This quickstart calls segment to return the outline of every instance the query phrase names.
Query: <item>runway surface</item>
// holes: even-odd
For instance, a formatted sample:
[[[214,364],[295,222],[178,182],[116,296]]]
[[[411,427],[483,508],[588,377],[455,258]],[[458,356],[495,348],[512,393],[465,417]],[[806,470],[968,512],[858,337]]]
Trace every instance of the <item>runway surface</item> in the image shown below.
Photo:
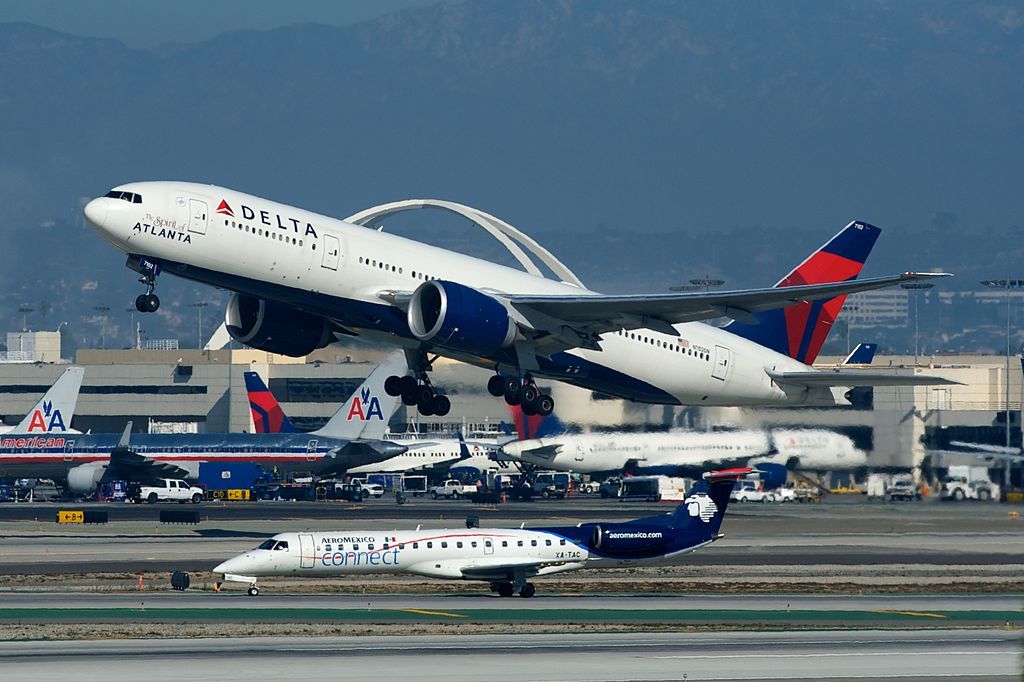
[[[467,680],[506,679],[541,681],[566,680],[795,680],[936,679],[1019,680],[1019,632],[958,630],[882,631],[855,632],[575,634],[465,636],[455,640],[445,636],[290,638],[233,638],[194,640],[126,640],[83,642],[0,642],[0,665],[7,679],[109,681],[113,670],[151,680],[225,680],[244,675],[247,680],[293,679],[408,679],[459,682]]]

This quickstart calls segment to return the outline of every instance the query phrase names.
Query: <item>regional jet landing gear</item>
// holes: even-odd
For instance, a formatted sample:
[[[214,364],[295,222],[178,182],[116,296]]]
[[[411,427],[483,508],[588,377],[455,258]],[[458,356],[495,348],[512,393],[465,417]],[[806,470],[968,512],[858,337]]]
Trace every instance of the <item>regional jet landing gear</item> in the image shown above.
[[[510,582],[493,582],[491,585],[491,590],[498,593],[499,597],[506,598],[512,597],[518,591],[519,596],[523,598],[530,598],[534,596],[536,591],[533,584],[526,582],[519,586]]]
[[[156,312],[160,306],[160,302],[159,298],[154,292],[156,281],[156,275],[151,273],[146,273],[137,280],[141,283],[145,284],[147,288],[147,293],[139,295],[135,301],[135,307],[140,312],[149,313]]]
[[[250,596],[256,596],[260,593],[256,583],[251,583],[246,593]]]
[[[506,403],[513,406],[520,405],[525,415],[549,416],[554,410],[554,401],[551,396],[541,392],[530,375],[522,379],[511,376],[503,376],[499,374],[490,378],[487,385],[488,392],[495,397],[504,397]]]
[[[424,354],[414,363],[409,363],[415,375],[399,376],[395,375],[389,376],[385,381],[384,387],[387,394],[391,396],[400,396],[404,405],[411,406],[417,406],[419,413],[425,416],[444,416],[448,414],[451,408],[450,400],[445,396],[436,392],[432,386],[426,373],[430,365]]]

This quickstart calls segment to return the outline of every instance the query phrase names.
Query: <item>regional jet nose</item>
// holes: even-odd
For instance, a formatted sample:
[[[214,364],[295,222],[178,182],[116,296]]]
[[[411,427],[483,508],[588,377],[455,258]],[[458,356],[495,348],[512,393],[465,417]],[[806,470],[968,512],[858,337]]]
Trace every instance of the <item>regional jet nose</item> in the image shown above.
[[[91,200],[84,208],[84,213],[87,219],[94,227],[99,228],[103,227],[107,217],[108,205],[108,199],[101,197]]]
[[[233,573],[237,573],[245,564],[244,556],[237,556],[224,561],[213,568],[213,572],[221,574]]]

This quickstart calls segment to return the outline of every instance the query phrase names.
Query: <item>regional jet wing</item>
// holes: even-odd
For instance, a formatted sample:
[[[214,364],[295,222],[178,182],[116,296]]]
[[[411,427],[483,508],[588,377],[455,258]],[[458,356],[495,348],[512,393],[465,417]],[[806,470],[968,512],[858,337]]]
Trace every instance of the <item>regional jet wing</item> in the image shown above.
[[[539,561],[535,559],[524,558],[515,559],[481,560],[460,568],[464,577],[468,579],[484,579],[503,580],[510,577],[517,572],[522,572],[528,577],[534,576],[544,567],[563,564],[567,562]]]
[[[780,372],[766,370],[769,377],[778,384],[830,387],[832,386],[851,387],[908,386],[929,385],[958,385],[962,383],[942,377],[918,374],[910,375],[899,375],[875,371],[863,371],[848,369],[829,370],[797,371]]]
[[[698,292],[643,295],[511,295],[508,301],[529,320],[533,312],[576,328],[584,327],[595,334],[621,329],[646,328],[674,335],[678,334],[672,324],[726,317],[748,324],[755,323],[754,313],[842,295],[882,288],[908,282],[950,276],[946,273],[907,273],[898,275],[820,284],[741,290],[726,292]],[[545,329],[552,325],[537,321],[535,329]]]

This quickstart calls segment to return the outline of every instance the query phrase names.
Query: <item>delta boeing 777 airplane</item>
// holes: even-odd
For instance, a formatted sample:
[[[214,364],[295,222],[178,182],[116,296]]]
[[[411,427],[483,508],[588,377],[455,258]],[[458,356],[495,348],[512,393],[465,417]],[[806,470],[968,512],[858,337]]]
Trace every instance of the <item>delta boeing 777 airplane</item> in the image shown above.
[[[817,371],[811,367],[848,294],[943,275],[911,273],[857,280],[880,229],[863,222],[853,221],[771,288],[721,292],[609,295],[217,186],[163,181],[122,184],[84,207],[86,219],[101,236],[128,255],[127,266],[139,272],[147,290],[135,302],[140,311],[155,311],[160,305],[153,288],[164,272],[234,292],[226,312],[226,328],[234,339],[251,347],[301,357],[334,341],[338,335],[354,335],[404,347],[414,375],[390,379],[385,389],[426,414],[445,414],[450,405],[429,383],[430,355],[444,356],[495,370],[487,389],[530,414],[550,414],[555,404],[533,381],[541,376],[638,402],[694,405],[835,404],[843,392],[836,387],[949,383],[939,377],[903,376],[863,370]],[[724,329],[694,322],[726,316],[735,320]]]
[[[322,532],[301,531],[275,535],[254,549],[222,562],[212,570],[230,581],[249,583],[248,594],[258,595],[257,578],[272,576],[327,577],[357,574],[404,573],[443,579],[487,581],[501,597],[532,597],[536,591],[529,579],[584,568],[616,568],[673,563],[722,537],[719,532],[734,482],[752,470],[743,468],[705,474],[675,511],[625,522],[583,523],[573,526],[517,529],[485,528],[417,530],[342,530]]]

